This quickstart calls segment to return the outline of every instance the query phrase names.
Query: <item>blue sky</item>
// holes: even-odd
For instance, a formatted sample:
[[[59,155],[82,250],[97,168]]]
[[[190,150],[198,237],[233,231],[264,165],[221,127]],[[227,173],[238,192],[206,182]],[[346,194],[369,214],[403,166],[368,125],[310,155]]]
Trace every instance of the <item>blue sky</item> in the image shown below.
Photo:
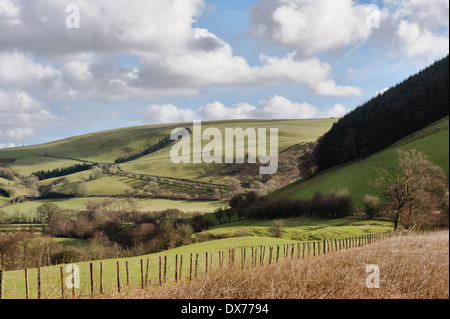
[[[150,1],[122,0],[75,1],[53,0],[28,1],[24,0],[0,0],[0,148],[42,143],[80,134],[127,126],[162,123],[245,118],[313,118],[342,116],[379,92],[401,81],[449,53],[449,0],[385,0],[381,1],[323,0],[154,0]],[[75,4],[78,11],[66,11],[68,4]],[[69,28],[67,23],[79,22],[79,28]]]

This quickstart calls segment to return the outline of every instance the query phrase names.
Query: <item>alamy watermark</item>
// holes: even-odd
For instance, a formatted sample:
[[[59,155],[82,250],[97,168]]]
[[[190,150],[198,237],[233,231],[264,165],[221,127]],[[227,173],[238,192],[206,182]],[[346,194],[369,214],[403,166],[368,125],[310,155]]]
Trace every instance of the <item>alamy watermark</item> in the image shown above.
[[[369,274],[366,279],[366,287],[370,289],[375,288],[380,288],[380,269],[378,265],[372,264],[370,264],[366,266],[366,273],[370,273]]]
[[[380,27],[381,16],[381,12],[378,6],[374,4],[371,4],[366,7],[365,11],[368,15],[366,18],[365,23],[367,28],[372,29],[379,29]]]
[[[171,161],[176,164],[185,163],[204,163],[208,164],[217,163],[245,163],[245,157],[248,163],[253,164],[260,163],[268,166],[260,166],[259,171],[261,175],[275,174],[278,169],[278,128],[270,128],[270,136],[268,141],[267,136],[267,128],[255,128],[225,128],[225,137],[220,129],[210,127],[202,131],[201,121],[194,121],[192,134],[188,129],[182,128],[176,128],[171,133],[170,139],[173,141],[178,141],[172,148],[170,154]],[[247,153],[245,153],[245,143],[247,140]],[[210,141],[205,145],[201,144],[204,141]]]
[[[68,29],[79,29],[80,27],[80,9],[78,5],[76,4],[70,4],[66,6],[66,13],[68,14],[65,21],[65,24]]]
[[[70,274],[66,277],[65,282],[67,289],[80,288],[80,271],[79,267],[75,264],[70,264],[66,266],[65,272]]]

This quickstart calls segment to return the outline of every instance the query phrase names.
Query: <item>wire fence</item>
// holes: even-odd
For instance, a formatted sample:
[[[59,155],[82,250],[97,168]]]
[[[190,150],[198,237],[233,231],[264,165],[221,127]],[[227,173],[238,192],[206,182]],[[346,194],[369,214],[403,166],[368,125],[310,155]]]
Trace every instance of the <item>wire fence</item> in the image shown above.
[[[90,298],[104,294],[111,295],[120,293],[122,289],[131,287],[144,289],[182,282],[188,282],[199,276],[204,275],[219,269],[245,266],[258,267],[294,259],[305,259],[353,248],[369,245],[383,240],[391,236],[394,232],[384,232],[355,237],[317,241],[302,242],[280,245],[244,247],[237,247],[211,252],[194,253],[184,254],[135,257],[125,259],[87,262],[12,271],[0,271],[0,299],[49,299]]]

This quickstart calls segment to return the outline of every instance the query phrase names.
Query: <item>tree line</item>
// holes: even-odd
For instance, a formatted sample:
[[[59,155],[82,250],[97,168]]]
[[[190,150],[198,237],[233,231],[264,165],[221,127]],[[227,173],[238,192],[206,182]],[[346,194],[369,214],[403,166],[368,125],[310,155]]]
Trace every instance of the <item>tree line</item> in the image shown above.
[[[354,206],[353,199],[350,192],[346,189],[325,194],[318,192],[310,199],[297,199],[271,200],[266,197],[258,197],[254,192],[250,192],[244,195],[240,194],[235,196],[230,200],[229,205],[232,208],[228,211],[218,210],[215,217],[221,222],[226,215],[230,221],[234,214],[240,219],[280,219],[303,216],[316,216],[324,218],[340,218],[352,215],[354,211]]]
[[[363,158],[383,149],[402,138],[419,130],[449,114],[449,55],[420,72],[365,103],[346,115],[333,125],[331,129],[318,140],[314,152],[314,158],[318,171],[322,171],[336,165]]]
[[[118,164],[128,162],[155,152],[165,147],[173,142],[170,137],[170,135],[169,135],[160,140],[155,144],[146,147],[142,149],[131,152],[124,154],[115,160],[115,163]],[[191,134],[191,130],[189,128],[185,128],[190,132]]]
[[[96,163],[85,163],[81,164],[77,164],[67,167],[62,168],[58,168],[51,170],[43,171],[45,170],[38,171],[31,174],[39,178],[39,180],[43,180],[51,178],[59,177],[68,175],[83,171],[86,171],[91,169],[95,166],[99,164]]]

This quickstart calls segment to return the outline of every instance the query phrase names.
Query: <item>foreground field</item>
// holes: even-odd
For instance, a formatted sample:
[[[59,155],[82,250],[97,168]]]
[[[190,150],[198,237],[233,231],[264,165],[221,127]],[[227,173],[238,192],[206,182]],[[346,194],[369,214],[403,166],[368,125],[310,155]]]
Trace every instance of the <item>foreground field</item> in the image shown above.
[[[204,274],[207,267],[217,269],[219,261],[217,255],[219,251],[224,252],[235,248],[239,254],[241,248],[284,245],[296,243],[295,241],[275,238],[253,237],[242,237],[217,240],[185,246],[158,253],[142,256],[126,258],[101,260],[94,260],[93,267],[95,274],[95,288],[97,292],[101,289],[106,293],[115,292],[118,286],[117,264],[120,264],[120,275],[123,287],[127,282],[134,286],[140,286],[141,276],[141,260],[143,260],[143,266],[147,273],[145,281],[152,285],[158,282],[158,267],[161,272],[160,258],[167,261],[167,267],[163,266],[167,275],[164,275],[163,281],[173,281],[176,265],[175,261],[179,256],[178,265],[179,276],[185,278],[189,276],[190,266],[189,255],[198,256],[193,262],[197,264],[195,273]],[[41,289],[42,298],[47,299],[61,298],[61,274],[60,269],[66,272],[65,276],[70,275],[70,265],[58,265],[42,268],[40,273]],[[8,299],[26,299],[26,287],[24,270],[7,271],[4,275],[3,298]],[[76,289],[76,296],[89,294],[90,288],[90,261],[75,263],[79,270],[80,287]],[[37,299],[38,269],[28,269],[30,299]],[[102,274],[102,288],[100,288],[100,267]],[[71,297],[71,291],[66,291],[66,297]],[[184,256],[184,263],[181,262],[181,256]]]
[[[349,237],[375,233],[387,232],[393,229],[393,223],[385,219],[368,219],[364,217],[349,217],[337,219],[324,219],[316,217],[311,217],[303,216],[293,218],[283,219],[283,224],[281,238],[299,241],[308,241]],[[204,233],[217,237],[252,236],[260,236],[269,237],[273,236],[270,231],[272,221],[268,220],[243,220],[217,225]]]
[[[321,255],[312,259],[288,261],[283,263],[256,268],[247,267],[242,270],[219,270],[207,276],[200,277],[188,283],[147,290],[130,290],[110,297],[122,298],[167,299],[316,299],[395,299],[399,298],[428,299],[449,299],[449,231],[428,234],[412,234],[391,238],[373,245],[344,251],[328,255]],[[366,281],[368,274],[365,267],[370,264],[377,265],[380,270],[380,288],[366,288]]]

